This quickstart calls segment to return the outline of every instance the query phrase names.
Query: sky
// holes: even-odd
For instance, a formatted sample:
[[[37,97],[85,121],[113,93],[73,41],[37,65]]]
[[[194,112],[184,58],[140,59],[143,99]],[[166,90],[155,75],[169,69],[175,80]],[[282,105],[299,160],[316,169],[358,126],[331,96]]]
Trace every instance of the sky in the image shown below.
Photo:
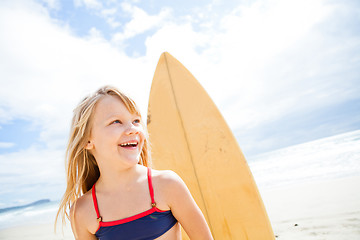
[[[35,177],[45,180],[50,176],[63,176],[58,167],[63,168],[64,155],[73,109],[83,97],[104,85],[113,85],[132,96],[145,116],[153,74],[161,53],[167,51],[185,65],[193,74],[210,95],[234,133],[245,156],[250,157],[269,151],[334,135],[360,129],[360,2],[356,0],[245,0],[181,1],[127,0],[123,1],[109,0],[0,0],[0,164],[21,166],[21,170],[0,170],[2,176],[12,176],[27,173],[26,181],[33,182]]]

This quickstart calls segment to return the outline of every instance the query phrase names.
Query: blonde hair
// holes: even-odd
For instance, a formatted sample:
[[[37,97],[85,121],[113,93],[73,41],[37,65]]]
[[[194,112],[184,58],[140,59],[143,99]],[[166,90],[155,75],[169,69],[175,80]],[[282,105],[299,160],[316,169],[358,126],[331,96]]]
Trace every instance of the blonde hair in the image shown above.
[[[67,186],[58,210],[55,221],[55,227],[60,214],[62,220],[62,224],[65,225],[65,216],[69,219],[69,211],[72,204],[83,194],[90,190],[95,182],[99,179],[100,173],[97,163],[94,157],[85,147],[87,145],[91,132],[92,120],[96,104],[105,96],[114,96],[119,97],[126,107],[129,112],[141,116],[140,112],[134,101],[129,97],[115,88],[110,86],[106,86],[101,88],[93,94],[87,97],[75,108],[71,126],[70,136],[66,152],[66,168]],[[151,166],[150,152],[150,148],[147,131],[145,130],[145,141],[140,156],[139,164],[146,166]],[[143,121],[141,121],[144,128],[145,129],[145,125]]]

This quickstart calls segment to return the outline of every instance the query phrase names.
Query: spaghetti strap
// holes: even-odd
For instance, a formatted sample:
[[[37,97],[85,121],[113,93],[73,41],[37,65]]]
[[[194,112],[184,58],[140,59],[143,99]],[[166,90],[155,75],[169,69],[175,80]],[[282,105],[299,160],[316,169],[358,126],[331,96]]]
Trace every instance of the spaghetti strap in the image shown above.
[[[96,196],[95,187],[95,183],[92,188],[92,195],[94,207],[97,215],[97,219],[99,222],[103,220],[102,219],[99,213],[98,205]]]
[[[148,182],[149,190],[151,198],[151,204],[153,208],[156,207],[156,203],[154,199],[154,194],[152,182],[151,170],[152,169],[148,167]]]

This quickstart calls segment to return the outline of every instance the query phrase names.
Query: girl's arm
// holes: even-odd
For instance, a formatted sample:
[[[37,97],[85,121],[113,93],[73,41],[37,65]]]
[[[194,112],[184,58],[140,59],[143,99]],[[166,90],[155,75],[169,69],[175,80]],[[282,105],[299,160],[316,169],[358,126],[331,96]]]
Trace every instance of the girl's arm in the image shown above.
[[[171,171],[166,171],[166,177],[167,181],[166,186],[166,194],[168,201],[169,206],[174,216],[179,222],[191,240],[212,240],[213,238],[204,216],[194,200],[191,195],[191,194],[186,185],[180,177],[175,173]]]

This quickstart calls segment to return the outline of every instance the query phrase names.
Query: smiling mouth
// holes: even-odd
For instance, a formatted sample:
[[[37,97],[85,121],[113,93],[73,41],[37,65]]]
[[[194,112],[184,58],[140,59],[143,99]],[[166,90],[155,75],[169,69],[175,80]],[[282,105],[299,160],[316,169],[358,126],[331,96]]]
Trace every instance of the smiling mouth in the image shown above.
[[[133,148],[138,146],[138,142],[125,142],[127,143],[123,143],[119,145],[120,147],[127,148]]]

